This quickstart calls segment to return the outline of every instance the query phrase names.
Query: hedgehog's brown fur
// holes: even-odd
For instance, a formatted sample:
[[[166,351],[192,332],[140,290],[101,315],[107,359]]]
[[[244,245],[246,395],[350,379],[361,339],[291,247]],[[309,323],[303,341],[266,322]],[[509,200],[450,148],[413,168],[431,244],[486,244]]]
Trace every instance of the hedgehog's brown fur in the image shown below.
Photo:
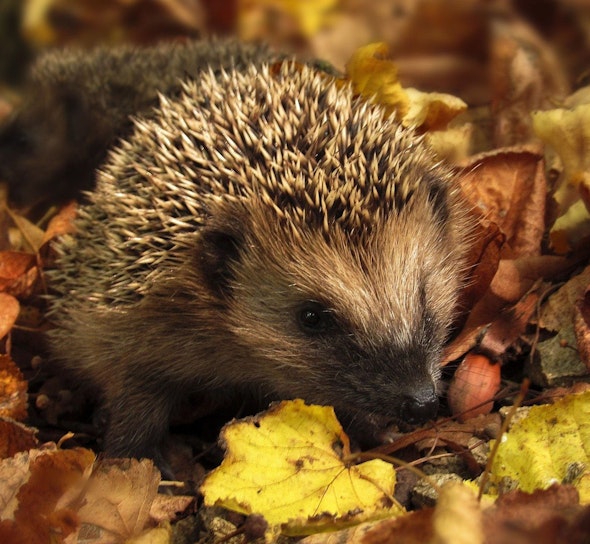
[[[186,392],[222,392],[255,388],[280,398],[301,397],[310,402],[334,405],[348,420],[374,415],[418,421],[435,415],[439,355],[451,323],[461,278],[469,223],[448,170],[437,163],[418,137],[383,117],[382,109],[360,100],[309,68],[285,64],[277,75],[265,67],[205,76],[187,86],[179,101],[163,100],[156,118],[138,122],[134,135],[110,156],[90,204],[80,209],[76,236],[63,239],[57,248],[59,269],[53,273],[53,318],[58,324],[52,340],[55,357],[94,380],[103,393],[111,419],[106,445],[109,454],[156,455],[174,401]]]
[[[173,98],[181,92],[183,79],[190,77],[196,78],[203,69],[235,68],[242,69],[251,64],[272,61],[278,57],[264,47],[244,44],[234,41],[221,40],[217,41],[189,41],[182,43],[164,43],[149,47],[126,46],[97,48],[89,50],[73,48],[45,53],[33,64],[24,93],[24,102],[12,118],[0,128],[0,181],[8,182],[11,200],[18,205],[31,205],[43,200],[50,202],[62,202],[77,196],[81,190],[93,188],[96,167],[104,161],[108,149],[121,137],[128,135],[133,130],[132,115],[148,115],[158,102],[158,92]]]

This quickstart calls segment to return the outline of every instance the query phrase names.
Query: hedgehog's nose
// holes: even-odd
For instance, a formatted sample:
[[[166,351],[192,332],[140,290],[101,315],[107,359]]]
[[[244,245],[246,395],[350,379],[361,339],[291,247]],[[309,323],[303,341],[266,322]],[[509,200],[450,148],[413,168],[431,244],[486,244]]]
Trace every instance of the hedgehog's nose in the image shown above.
[[[413,425],[423,423],[429,420],[434,419],[437,413],[439,402],[437,397],[433,391],[425,395],[409,396],[404,399],[401,405],[400,412],[402,421]]]

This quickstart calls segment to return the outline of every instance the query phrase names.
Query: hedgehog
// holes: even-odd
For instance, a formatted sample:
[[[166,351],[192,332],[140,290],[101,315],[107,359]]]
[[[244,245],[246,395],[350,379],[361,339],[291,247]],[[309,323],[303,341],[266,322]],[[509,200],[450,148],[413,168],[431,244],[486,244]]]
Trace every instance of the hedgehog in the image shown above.
[[[355,96],[350,88],[310,67],[288,62],[204,74],[184,84],[183,94],[174,101],[163,96],[156,116],[136,120],[134,133],[110,153],[87,204],[80,207],[73,234],[61,238],[55,247],[56,267],[49,275],[53,291],[50,316],[55,325],[50,341],[54,359],[98,389],[110,420],[103,440],[107,455],[150,457],[162,462],[161,444],[168,431],[170,414],[182,397],[226,398],[253,393],[269,400],[301,398],[310,403],[330,405],[351,429],[370,429],[373,437],[394,420],[417,424],[436,417],[441,352],[448,337],[464,276],[470,219],[449,168],[439,163],[420,137],[385,115],[380,106]]]
[[[249,45],[229,40],[208,41],[188,41],[181,43],[163,43],[148,47],[127,46],[111,47],[104,46],[89,50],[73,48],[45,53],[34,63],[25,86],[23,105],[0,129],[0,181],[8,182],[10,201],[19,207],[32,206],[38,203],[57,204],[79,197],[82,191],[93,188],[96,168],[104,161],[108,149],[133,130],[132,115],[147,115],[158,103],[158,92],[173,97],[181,93],[181,81],[189,77],[195,78],[205,67],[224,68],[243,68],[248,65],[277,59],[262,45]]]

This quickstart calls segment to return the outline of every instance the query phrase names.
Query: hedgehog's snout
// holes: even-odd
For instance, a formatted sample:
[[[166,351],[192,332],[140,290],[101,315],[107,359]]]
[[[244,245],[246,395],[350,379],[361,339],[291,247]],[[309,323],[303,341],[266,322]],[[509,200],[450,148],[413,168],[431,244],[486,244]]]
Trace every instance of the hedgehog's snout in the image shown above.
[[[402,421],[412,425],[420,424],[435,418],[439,407],[439,401],[433,386],[411,395],[407,395],[403,400],[400,406],[400,418]]]
[[[439,406],[439,400],[437,392],[439,375],[438,364],[433,365],[432,361],[438,359],[427,353],[421,357],[417,356],[411,358],[414,365],[402,366],[406,377],[405,384],[399,397],[398,416],[400,421],[413,425],[422,424],[436,418]],[[421,360],[427,360],[423,365],[415,364]]]

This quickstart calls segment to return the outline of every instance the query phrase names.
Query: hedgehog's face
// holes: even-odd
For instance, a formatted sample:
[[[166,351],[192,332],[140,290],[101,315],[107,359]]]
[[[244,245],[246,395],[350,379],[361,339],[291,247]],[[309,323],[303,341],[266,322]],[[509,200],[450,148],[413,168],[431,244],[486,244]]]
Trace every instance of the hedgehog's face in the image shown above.
[[[245,356],[243,379],[266,383],[284,397],[301,397],[310,402],[332,405],[353,418],[358,414],[369,414],[416,423],[434,417],[438,404],[436,392],[440,353],[450,325],[460,282],[460,256],[454,252],[452,235],[441,222],[426,219],[433,216],[431,209],[407,210],[379,225],[369,235],[354,237],[337,228],[327,234],[311,229],[294,234],[261,216],[254,218],[255,232],[244,225],[240,240],[232,244],[231,267],[217,266],[212,268],[223,273],[214,280],[226,285],[228,321],[232,336]]]

